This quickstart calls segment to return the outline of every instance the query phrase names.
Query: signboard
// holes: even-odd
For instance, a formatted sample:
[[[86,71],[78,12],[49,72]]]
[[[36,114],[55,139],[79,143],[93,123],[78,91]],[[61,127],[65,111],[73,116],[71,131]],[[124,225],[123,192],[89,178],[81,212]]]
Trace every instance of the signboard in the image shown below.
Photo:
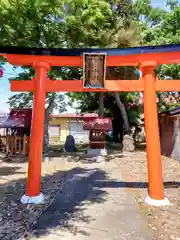
[[[112,130],[112,119],[110,118],[97,118],[91,121],[85,121],[83,126],[84,130],[93,130],[108,131]]]
[[[104,83],[106,76],[106,54],[104,53],[84,53],[83,58],[83,87],[86,88],[104,88]]]

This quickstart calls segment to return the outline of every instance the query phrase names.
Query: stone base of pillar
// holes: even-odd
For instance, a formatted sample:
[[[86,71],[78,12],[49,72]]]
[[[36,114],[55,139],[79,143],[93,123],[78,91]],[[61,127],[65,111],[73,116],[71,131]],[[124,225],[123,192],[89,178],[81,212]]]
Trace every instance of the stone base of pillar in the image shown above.
[[[107,156],[107,149],[105,148],[101,149],[97,149],[89,148],[87,150],[87,157],[94,157],[103,156]]]
[[[157,200],[153,199],[149,196],[148,195],[145,199],[145,203],[146,203],[153,206],[159,207],[163,206],[162,207],[170,205],[170,203],[168,199],[166,198],[165,198],[162,200]]]
[[[21,201],[22,204],[43,204],[44,202],[44,196],[41,192],[38,196],[34,196],[32,197],[25,195],[22,196]]]

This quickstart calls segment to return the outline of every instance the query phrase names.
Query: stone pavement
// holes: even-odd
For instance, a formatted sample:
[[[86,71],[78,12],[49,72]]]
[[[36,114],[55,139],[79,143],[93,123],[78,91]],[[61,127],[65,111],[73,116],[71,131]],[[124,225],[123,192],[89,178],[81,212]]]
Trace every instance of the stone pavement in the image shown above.
[[[67,172],[66,178],[62,188],[57,194],[54,200],[44,213],[40,218],[33,235],[30,239],[57,240],[55,239],[72,240],[143,240],[153,240],[152,232],[151,232],[146,221],[140,213],[132,192],[125,189],[123,180],[120,171],[119,166],[116,162],[112,161],[111,162],[83,164],[84,163],[71,163],[72,167],[72,170]]]

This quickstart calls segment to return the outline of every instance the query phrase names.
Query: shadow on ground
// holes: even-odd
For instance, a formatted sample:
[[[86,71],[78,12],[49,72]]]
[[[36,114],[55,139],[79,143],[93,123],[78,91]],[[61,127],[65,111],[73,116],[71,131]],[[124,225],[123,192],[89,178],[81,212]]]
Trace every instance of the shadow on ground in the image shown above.
[[[24,172],[18,172],[17,170],[21,169],[21,167],[17,167],[3,166],[5,167],[0,167],[0,176],[5,176],[17,174],[24,174]]]
[[[115,179],[110,179],[105,172],[98,168],[90,169],[79,168],[75,168],[68,172],[67,171],[66,179],[64,183],[63,187],[57,194],[54,200],[41,217],[38,222],[34,229],[34,235],[37,237],[41,235],[45,235],[57,228],[62,230],[59,236],[62,236],[62,231],[67,231],[73,234],[79,233],[87,236],[89,235],[88,231],[80,231],[77,226],[77,223],[84,223],[88,226],[89,222],[95,220],[86,214],[84,212],[89,204],[99,204],[106,201],[107,195],[106,188],[147,188],[149,184],[141,182],[122,182]],[[98,207],[102,208],[103,204]],[[176,183],[179,187],[180,184]],[[56,233],[57,236],[57,230]]]
[[[25,190],[26,179],[20,179],[15,181],[11,181],[5,184],[0,184],[0,196],[1,206],[0,219],[1,217],[0,226],[0,239],[22,239],[20,238],[26,231],[32,232],[37,237],[41,235],[45,235],[52,231],[56,228],[76,234],[78,230],[75,223],[82,222],[87,224],[93,220],[87,213],[83,214],[88,205],[96,203],[99,204],[107,200],[107,188],[147,188],[147,183],[139,182],[122,182],[115,179],[110,179],[104,171],[98,168],[87,169],[79,167],[75,167],[68,171],[59,171],[53,174],[42,177],[42,192],[45,194],[50,194],[51,196],[55,193],[56,195],[54,199],[46,210],[44,211],[36,225],[32,227],[32,224],[35,216],[31,208],[28,208],[20,203],[20,199]],[[82,231],[84,232],[78,232],[84,235],[88,235],[90,233]],[[58,187],[53,194],[52,189],[58,186]],[[173,183],[179,186],[179,183]],[[37,205],[36,209],[40,208]]]
[[[65,181],[62,189],[57,193],[56,197],[52,203],[47,209],[41,217],[38,223],[34,229],[35,230],[34,235],[38,236],[47,234],[50,230],[55,229],[56,227],[60,228],[65,231],[71,232],[72,234],[76,234],[79,230],[75,227],[75,223],[82,222],[87,224],[94,219],[89,216],[83,213],[88,204],[99,203],[105,202],[107,194],[105,188],[108,187],[118,187],[118,182],[109,179],[105,172],[99,169],[93,169],[75,168],[68,172],[67,172]],[[87,231],[80,234],[88,235]]]

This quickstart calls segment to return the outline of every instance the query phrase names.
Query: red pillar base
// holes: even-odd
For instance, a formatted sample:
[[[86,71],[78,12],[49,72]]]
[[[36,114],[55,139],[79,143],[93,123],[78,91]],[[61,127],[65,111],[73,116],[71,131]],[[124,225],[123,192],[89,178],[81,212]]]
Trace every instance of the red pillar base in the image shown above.
[[[163,206],[167,206],[171,204],[170,203],[168,199],[166,198],[162,199],[164,200],[159,200],[153,199],[149,196],[148,195],[145,199],[145,203],[146,203],[153,206],[159,207]]]
[[[44,202],[44,196],[41,192],[38,196],[31,197],[26,195],[23,195],[21,199],[21,203],[24,204],[43,204]]]

